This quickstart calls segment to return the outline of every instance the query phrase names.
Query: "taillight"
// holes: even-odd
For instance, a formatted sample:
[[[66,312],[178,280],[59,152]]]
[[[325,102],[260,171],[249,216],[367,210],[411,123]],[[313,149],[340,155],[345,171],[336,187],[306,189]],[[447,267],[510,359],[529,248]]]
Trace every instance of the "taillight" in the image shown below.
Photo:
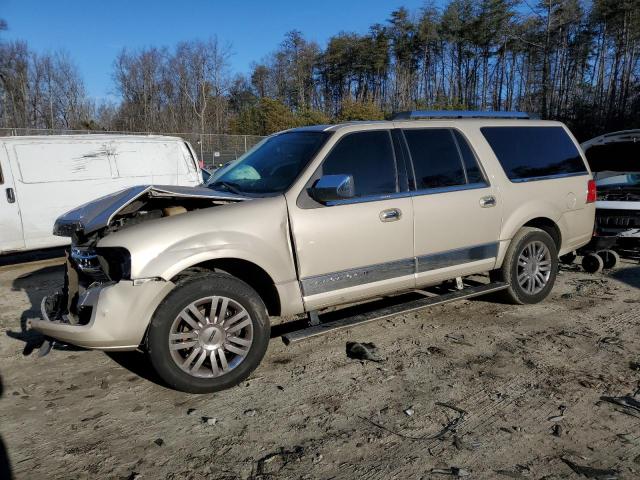
[[[593,203],[596,201],[597,195],[597,190],[595,180],[592,179],[588,181],[588,189],[587,194],[586,203]]]

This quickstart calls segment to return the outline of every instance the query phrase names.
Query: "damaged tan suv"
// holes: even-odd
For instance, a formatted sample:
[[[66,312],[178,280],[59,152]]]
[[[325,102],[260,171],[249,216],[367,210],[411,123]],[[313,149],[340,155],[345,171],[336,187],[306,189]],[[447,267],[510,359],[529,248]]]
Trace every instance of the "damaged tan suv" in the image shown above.
[[[540,302],[549,294],[556,276],[558,256],[574,251],[591,239],[594,223],[595,186],[582,152],[568,129],[559,122],[532,120],[520,113],[438,112],[404,112],[390,121],[353,123],[292,129],[270,136],[233,163],[217,171],[204,187],[143,186],[130,188],[79,207],[56,220],[55,234],[72,237],[64,289],[42,301],[43,320],[33,320],[30,326],[49,339],[100,350],[145,350],[158,374],[173,388],[191,392],[210,392],[229,387],[247,378],[265,355],[270,336],[270,317],[308,314],[315,333],[326,327],[317,318],[326,308],[419,291],[457,279],[457,286],[447,300],[499,290],[509,301],[520,304]],[[466,290],[463,278],[486,273],[491,283]],[[424,294],[428,303],[438,303],[430,294]],[[342,326],[358,323],[352,318]]]

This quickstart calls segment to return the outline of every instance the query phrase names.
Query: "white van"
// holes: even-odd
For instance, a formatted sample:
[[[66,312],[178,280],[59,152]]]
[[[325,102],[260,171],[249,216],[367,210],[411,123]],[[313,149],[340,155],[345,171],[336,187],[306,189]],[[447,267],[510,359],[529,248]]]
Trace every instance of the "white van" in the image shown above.
[[[93,135],[28,136],[0,137],[0,187],[2,191],[0,199],[0,254],[18,251],[66,245],[70,239],[52,235],[55,218],[81,204],[105,195],[139,184],[152,184],[194,186],[202,183],[202,174],[195,154],[191,146],[181,138],[163,136],[107,135]]]

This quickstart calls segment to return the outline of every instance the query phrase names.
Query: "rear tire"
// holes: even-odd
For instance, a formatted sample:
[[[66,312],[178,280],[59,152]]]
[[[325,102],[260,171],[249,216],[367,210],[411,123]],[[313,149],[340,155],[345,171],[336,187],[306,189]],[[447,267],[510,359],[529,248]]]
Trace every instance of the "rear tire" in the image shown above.
[[[151,363],[158,374],[168,385],[178,390],[191,393],[209,393],[232,387],[249,377],[265,355],[270,337],[270,322],[266,308],[260,297],[249,285],[230,275],[214,273],[202,275],[181,282],[172,290],[158,307],[150,324],[147,336],[147,350]]]
[[[582,266],[584,270],[588,273],[594,274],[602,271],[604,267],[604,263],[602,258],[597,254],[591,253],[584,256],[582,260]]]
[[[603,269],[609,269],[613,268],[617,265],[620,260],[618,253],[612,250],[603,250],[596,253],[603,261]]]
[[[490,273],[493,281],[501,281],[509,284],[508,288],[499,293],[501,298],[508,303],[517,304],[532,304],[540,302],[546,298],[553,287],[558,269],[558,261],[557,248],[551,236],[543,230],[531,227],[523,227],[516,233],[508,248],[501,268]]]

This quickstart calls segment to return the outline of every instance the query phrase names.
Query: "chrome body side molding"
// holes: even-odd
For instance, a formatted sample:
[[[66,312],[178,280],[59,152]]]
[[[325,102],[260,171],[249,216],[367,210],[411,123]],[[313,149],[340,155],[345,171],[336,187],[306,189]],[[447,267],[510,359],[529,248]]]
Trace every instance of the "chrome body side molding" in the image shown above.
[[[308,296],[360,285],[424,272],[496,257],[498,252],[499,243],[495,242],[417,257],[409,258],[396,261],[373,265],[304,278],[300,280],[303,296]]]

